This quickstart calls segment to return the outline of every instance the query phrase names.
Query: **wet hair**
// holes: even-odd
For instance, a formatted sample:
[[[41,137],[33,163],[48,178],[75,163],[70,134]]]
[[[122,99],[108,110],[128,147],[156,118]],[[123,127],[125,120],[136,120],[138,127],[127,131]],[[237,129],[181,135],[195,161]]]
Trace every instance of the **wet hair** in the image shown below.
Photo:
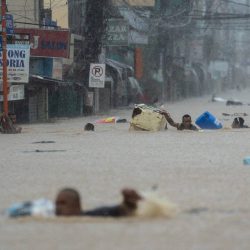
[[[58,193],[70,193],[74,199],[79,201],[80,203],[80,195],[78,191],[72,188],[64,188]]]
[[[137,208],[137,203],[138,201],[143,199],[135,190],[131,189],[124,189],[122,190],[123,200],[123,204],[127,207],[131,209],[133,209]]]
[[[184,121],[184,118],[190,118],[191,120],[191,116],[189,114],[185,114],[184,116],[183,114],[182,121]]]
[[[70,192],[76,194],[74,195],[79,195],[78,191],[76,189],[72,188],[64,188],[59,191],[61,192]]]
[[[94,131],[95,128],[93,124],[92,123],[88,123],[84,126],[84,130],[87,131]]]
[[[234,119],[234,120],[232,124],[232,128],[239,128],[248,127],[244,125],[244,119],[241,117],[237,117],[235,118]]]
[[[239,121],[240,127],[243,127],[244,125],[244,119],[241,117],[239,117]]]
[[[234,118],[234,120],[232,124],[232,128],[239,128],[240,124],[239,125],[239,120],[236,118]]]
[[[133,118],[138,115],[142,113],[142,110],[139,108],[134,108],[132,115],[132,119]]]
[[[75,189],[71,188],[63,188],[65,189],[61,189],[57,195],[55,202],[55,212],[57,216],[73,216],[80,215],[81,213],[81,198],[79,194]]]

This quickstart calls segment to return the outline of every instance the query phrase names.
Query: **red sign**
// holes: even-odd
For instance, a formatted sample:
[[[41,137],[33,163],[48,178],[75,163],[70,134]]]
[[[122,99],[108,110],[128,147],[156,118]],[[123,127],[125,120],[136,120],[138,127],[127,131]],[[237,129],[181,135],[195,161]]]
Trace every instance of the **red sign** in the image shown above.
[[[30,56],[47,57],[52,57],[69,58],[69,48],[70,34],[68,30],[57,30],[37,29],[15,28],[15,43],[25,43],[29,42],[30,46]]]

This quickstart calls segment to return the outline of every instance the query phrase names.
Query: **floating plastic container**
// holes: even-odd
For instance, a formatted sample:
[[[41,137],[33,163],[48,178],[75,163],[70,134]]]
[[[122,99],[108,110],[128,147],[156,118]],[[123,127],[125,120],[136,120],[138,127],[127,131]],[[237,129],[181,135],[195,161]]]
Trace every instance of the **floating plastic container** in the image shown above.
[[[16,203],[14,204],[6,210],[6,214],[10,217],[30,216],[40,216],[42,217],[53,216],[55,211],[54,203],[52,201],[42,198],[41,199],[19,203]]]
[[[146,105],[137,105],[134,109],[133,111],[131,123],[130,122],[131,127],[129,128],[138,128],[142,130],[151,131],[157,131],[165,129],[166,124],[167,122],[164,116],[152,108]]]
[[[246,157],[243,159],[243,164],[246,165],[250,165],[250,156]]]
[[[195,123],[202,129],[220,129],[222,128],[222,124],[219,122],[217,118],[212,115],[212,114],[207,111],[205,112],[197,118]]]

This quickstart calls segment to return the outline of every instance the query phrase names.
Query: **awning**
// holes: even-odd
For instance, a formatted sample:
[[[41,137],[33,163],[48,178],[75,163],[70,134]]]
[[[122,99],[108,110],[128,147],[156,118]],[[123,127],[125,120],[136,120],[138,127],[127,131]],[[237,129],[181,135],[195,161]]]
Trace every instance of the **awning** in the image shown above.
[[[73,85],[73,83],[72,82],[68,82],[61,80],[48,77],[46,77],[39,75],[31,75],[29,76],[30,82],[31,83],[35,83],[47,85],[51,85],[66,86]]]
[[[126,70],[128,69],[132,71],[133,73],[134,71],[134,70],[132,66],[116,61],[115,60],[106,58],[105,61],[106,64],[113,68],[117,71],[120,78],[122,79],[122,72],[125,68]]]
[[[131,69],[129,70],[134,71],[133,67],[129,65],[119,62],[115,60],[106,58],[105,61],[106,64],[117,69],[117,70],[122,69]]]

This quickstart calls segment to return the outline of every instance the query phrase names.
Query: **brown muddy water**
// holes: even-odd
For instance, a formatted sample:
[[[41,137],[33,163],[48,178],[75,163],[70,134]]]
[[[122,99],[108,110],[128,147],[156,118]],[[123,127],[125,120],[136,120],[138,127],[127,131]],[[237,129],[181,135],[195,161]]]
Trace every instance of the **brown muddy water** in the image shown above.
[[[101,205],[114,204],[120,202],[120,190],[124,187],[132,187],[142,191],[147,191],[157,186],[157,191],[179,206],[179,212],[173,219],[161,218],[125,218],[121,219],[71,218],[62,218],[40,219],[31,218],[9,219],[0,213],[0,250],[56,250],[101,249],[137,250],[154,249],[185,250],[250,249],[250,166],[243,165],[243,158],[250,155],[250,129],[230,129],[233,116],[226,117],[221,114],[247,113],[244,119],[250,126],[250,106],[227,106],[223,103],[210,101],[211,97],[207,96],[164,105],[175,120],[179,121],[184,113],[191,113],[193,120],[205,111],[209,111],[223,122],[224,128],[220,130],[199,132],[179,131],[170,126],[167,131],[155,132],[128,132],[129,124],[96,124],[96,132],[84,132],[83,127],[88,122],[114,115],[130,120],[132,109],[116,110],[104,115],[70,119],[60,119],[53,123],[41,124],[23,125],[23,133],[16,135],[0,135],[0,193],[0,210],[3,211],[14,202],[37,199],[42,197],[53,199],[61,187],[74,187],[80,191],[82,198],[82,205],[86,209]],[[225,92],[221,97],[228,98],[232,97],[249,102],[250,90]],[[33,143],[39,141],[53,141],[56,143]]]

